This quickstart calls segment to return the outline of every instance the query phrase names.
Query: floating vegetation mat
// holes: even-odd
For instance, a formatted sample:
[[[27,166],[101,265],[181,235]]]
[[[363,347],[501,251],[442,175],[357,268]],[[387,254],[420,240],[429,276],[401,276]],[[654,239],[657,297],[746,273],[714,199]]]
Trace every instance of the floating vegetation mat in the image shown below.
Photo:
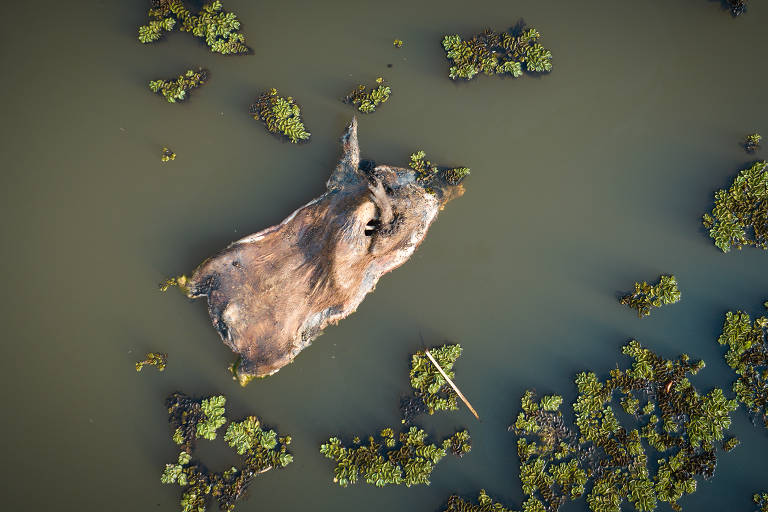
[[[401,411],[403,415],[403,423],[409,424],[417,416],[426,412],[432,415],[436,411],[448,410],[446,411],[458,410],[458,396],[432,363],[428,359],[424,351],[419,351],[411,356],[410,384],[414,391],[412,396],[404,398],[401,402]],[[429,351],[451,380],[455,378],[453,366],[462,353],[462,347],[458,344],[434,347]]]
[[[709,231],[710,237],[714,239],[715,245],[724,252],[729,252],[733,246],[739,249],[749,245],[768,250],[768,162],[757,162],[748,169],[742,170],[728,189],[721,189],[715,192],[715,205],[712,211],[703,216],[703,224]]]
[[[161,154],[161,160],[162,162],[166,162],[175,160],[176,156],[175,152],[174,152],[170,149],[167,147],[163,147]]]
[[[486,494],[486,490],[481,490],[476,504],[464,500],[456,495],[450,496],[443,512],[513,512],[512,510],[505,507],[500,503],[496,502]],[[534,511],[537,509],[530,509]]]
[[[753,495],[753,501],[758,508],[757,512],[768,512],[768,493],[757,493]]]
[[[537,42],[541,35],[534,27],[506,32],[494,32],[488,29],[468,40],[463,40],[459,34],[445,35],[442,42],[447,58],[451,64],[449,71],[449,78],[470,80],[481,72],[487,75],[508,75],[516,78],[522,76],[523,72],[549,72],[552,68],[550,51]]]
[[[753,133],[746,136],[743,143],[744,148],[747,153],[753,153],[759,149],[762,138],[759,133]]]
[[[191,69],[180,75],[174,80],[154,80],[149,82],[149,87],[153,92],[162,94],[169,103],[173,103],[185,100],[189,91],[206,83],[207,79],[207,71],[202,69],[195,71]]]
[[[420,150],[410,155],[409,167],[415,172],[417,181],[425,186],[427,191],[431,191],[430,184],[439,182],[441,179],[452,185],[458,185],[466,176],[470,174],[470,169],[465,167],[439,170],[439,168],[426,159],[426,153]]]
[[[366,86],[361,84],[344,98],[344,102],[355,106],[362,113],[373,113],[379,105],[387,101],[392,93],[390,87],[381,76],[376,79],[376,88],[367,89]]]
[[[274,87],[268,91],[260,95],[250,107],[249,112],[253,115],[254,119],[262,121],[271,133],[284,136],[293,143],[297,143],[302,140],[308,140],[310,136],[302,122],[300,108],[292,97],[282,97]]]
[[[665,359],[632,340],[621,351],[633,360],[630,369],[612,369],[609,378],[600,380],[593,372],[582,372],[575,378],[579,396],[572,407],[575,417],[575,428],[567,424],[560,410],[563,398],[554,394],[538,399],[533,391],[526,392],[521,401],[522,409],[511,429],[518,435],[518,454],[521,460],[520,477],[526,498],[523,511],[555,511],[566,502],[585,495],[588,506],[593,512],[619,512],[625,499],[639,511],[653,511],[658,501],[667,502],[674,510],[680,510],[678,499],[697,490],[697,478],[710,479],[715,473],[717,444],[722,441],[731,422],[730,413],[737,408],[736,400],[726,400],[722,389],[716,388],[704,395],[699,394],[687,378],[705,367],[703,362],[692,362],[686,354],[674,361]],[[625,414],[638,423],[635,428],[627,429],[622,426],[614,408],[617,400]],[[470,508],[453,508],[453,510],[504,510],[500,508]],[[650,457],[646,445],[658,452]]]
[[[135,363],[136,371],[139,372],[143,369],[144,366],[154,366],[160,371],[164,371],[167,363],[168,356],[166,353],[162,353],[148,352],[143,360]]]
[[[621,298],[620,303],[626,305],[632,309],[636,309],[640,318],[650,315],[652,308],[657,308],[663,305],[672,304],[678,302],[681,297],[681,293],[678,287],[676,279],[673,275],[661,275],[659,282],[655,285],[651,285],[646,282],[635,282],[633,292]]]
[[[138,40],[143,43],[150,43],[161,39],[165,32],[169,32],[176,29],[182,32],[188,32],[195,36],[203,39],[212,52],[222,54],[246,54],[251,52],[250,48],[245,45],[245,36],[239,32],[240,22],[234,14],[224,10],[221,2],[217,0],[212,2],[205,3],[197,14],[193,14],[185,5],[182,0],[151,0],[151,7],[148,12],[149,20],[148,24],[140,26],[138,30]]]
[[[173,430],[172,439],[181,449],[176,463],[166,465],[161,477],[161,483],[176,484],[182,487],[181,506],[183,512],[204,512],[212,498],[216,500],[221,510],[230,511],[234,509],[236,500],[240,498],[248,485],[254,477],[271,469],[285,467],[294,459],[286,450],[291,441],[290,436],[280,437],[272,430],[263,429],[257,417],[250,416],[239,422],[229,422],[224,437],[225,442],[242,457],[242,464],[222,472],[211,472],[192,458],[196,441],[200,439],[213,440],[217,438],[217,430],[226,423],[225,412],[226,397],[219,395],[197,400],[181,393],[175,393],[166,400],[169,414],[169,422]]]
[[[358,437],[353,438],[351,446],[345,447],[339,438],[331,437],[327,443],[321,445],[320,451],[325,457],[336,461],[333,481],[343,487],[357,483],[358,479],[363,479],[366,483],[381,487],[392,484],[409,486],[430,483],[429,479],[436,464],[446,456],[449,451],[459,457],[469,452],[471,448],[468,431],[459,431],[439,444],[427,444],[425,431],[415,426],[397,436],[392,428],[383,429],[379,434],[379,442],[372,435],[364,445]]]
[[[719,344],[728,346],[728,351],[725,355],[725,360],[738,376],[732,388],[738,400],[743,403],[752,417],[753,423],[762,425],[768,429],[768,317],[762,316],[752,322],[748,313],[741,311],[727,313],[721,334],[718,339]],[[768,309],[768,301],[764,304]]]

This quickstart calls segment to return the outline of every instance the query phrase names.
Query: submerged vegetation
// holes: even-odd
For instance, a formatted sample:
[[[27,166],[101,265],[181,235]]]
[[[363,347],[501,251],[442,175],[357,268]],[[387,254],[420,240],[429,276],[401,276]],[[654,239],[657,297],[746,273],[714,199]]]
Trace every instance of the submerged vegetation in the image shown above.
[[[389,85],[387,85],[382,77],[377,77],[376,82],[377,86],[369,90],[366,89],[366,86],[361,84],[344,98],[345,103],[353,104],[361,113],[373,113],[379,105],[385,102],[389,99],[391,92]]]
[[[292,97],[282,97],[274,87],[268,91],[260,95],[250,107],[249,112],[253,115],[254,119],[262,121],[271,133],[283,135],[293,143],[309,139],[310,135],[302,122],[300,108]]]
[[[171,150],[167,147],[163,147],[161,154],[161,160],[162,162],[166,162],[175,160],[176,156],[176,154]]]
[[[658,501],[666,502],[679,511],[678,499],[697,490],[697,477],[708,479],[714,475],[716,464],[716,442],[721,441],[731,422],[730,413],[737,408],[736,400],[726,400],[722,389],[716,388],[703,396],[698,393],[685,375],[695,374],[705,366],[703,362],[692,362],[685,354],[675,361],[665,359],[632,340],[621,351],[633,359],[631,369],[612,369],[609,378],[601,380],[592,372],[581,372],[575,379],[579,394],[573,406],[576,428],[567,426],[559,409],[563,399],[557,395],[546,396],[537,401],[534,392],[528,390],[522,398],[522,411],[510,429],[519,435],[518,452],[521,461],[520,476],[524,493],[527,497],[523,511],[555,511],[563,504],[586,494],[589,507],[593,512],[619,512],[623,501],[628,500],[637,511],[654,510]],[[625,429],[620,423],[613,406],[617,392],[620,396],[619,403],[625,413],[639,422],[639,428]],[[660,454],[650,460],[644,442]]]
[[[752,322],[748,313],[742,311],[732,312],[728,311],[726,315],[721,335],[718,339],[719,344],[728,346],[728,351],[725,355],[725,360],[738,376],[732,388],[738,400],[745,405],[752,418],[754,423],[760,423],[768,429],[768,316],[761,316]]]
[[[676,279],[673,275],[661,275],[659,282],[655,285],[651,285],[644,281],[642,283],[634,282],[634,291],[620,299],[620,303],[638,311],[638,317],[642,317],[650,315],[652,308],[675,303],[679,301],[681,297],[681,293],[678,287]]]
[[[762,138],[759,133],[754,133],[746,136],[743,144],[745,151],[749,153],[753,153],[760,148],[760,143]]]
[[[427,411],[431,416],[435,411],[448,410],[458,410],[458,396],[434,365],[430,362],[424,351],[419,351],[411,356],[410,384],[414,391],[414,395],[401,401],[401,408],[404,418],[402,423],[410,423],[414,417]],[[462,352],[462,347],[458,344],[433,347],[430,352],[449,378],[454,379],[453,366]]]
[[[207,79],[207,71],[203,69],[196,71],[190,69],[180,75],[174,80],[154,80],[149,82],[149,87],[153,92],[162,94],[169,103],[173,103],[185,100],[189,91],[206,83]]]
[[[166,465],[161,477],[161,483],[177,484],[183,488],[180,504],[183,512],[204,512],[212,498],[216,499],[221,510],[230,511],[234,509],[236,500],[240,498],[248,485],[255,476],[271,469],[285,467],[294,460],[286,450],[291,441],[290,436],[278,437],[274,431],[263,429],[257,418],[251,416],[240,422],[230,422],[224,436],[224,441],[242,457],[242,464],[222,472],[210,472],[201,464],[192,460],[192,453],[197,439],[215,440],[219,428],[226,424],[225,411],[225,396],[213,396],[203,399],[195,399],[180,393],[175,393],[166,400],[169,414],[169,421],[173,429],[172,440],[181,447],[177,463]]]
[[[720,189],[715,194],[715,205],[712,212],[703,215],[703,224],[709,231],[710,237],[714,239],[715,245],[724,252],[729,252],[733,246],[740,250],[743,246],[752,245],[759,248],[768,249],[768,161],[755,162],[749,169],[742,170],[734,180],[729,189]]]
[[[148,352],[143,360],[136,362],[135,367],[137,372],[140,372],[144,366],[154,366],[160,371],[164,371],[167,363],[168,354],[162,353]]]
[[[489,29],[465,41],[457,34],[444,36],[442,43],[451,66],[449,70],[450,79],[463,79],[470,80],[481,72],[487,75],[510,75],[516,78],[522,76],[523,72],[549,72],[552,68],[550,51],[537,42],[540,36],[535,27],[504,32],[494,32]]]
[[[217,0],[212,2],[205,3],[197,14],[193,14],[185,5],[182,0],[152,0],[152,6],[148,11],[149,23],[138,28],[138,40],[143,43],[150,43],[161,39],[164,33],[177,29],[182,32],[188,32],[197,37],[204,39],[211,51],[220,54],[248,54],[251,50],[245,44],[245,36],[239,32],[240,22],[234,14],[224,10],[221,1]]]
[[[451,451],[454,455],[461,456],[470,451],[470,439],[467,431],[461,431],[446,439],[439,445],[426,443],[427,434],[424,430],[414,426],[396,436],[393,429],[385,428],[379,434],[380,442],[370,435],[366,444],[361,444],[359,437],[353,440],[352,446],[346,448],[339,438],[331,437],[327,443],[321,445],[320,451],[325,457],[336,461],[333,481],[343,487],[356,483],[360,477],[367,483],[380,487],[392,484],[409,486],[430,483],[429,479],[436,464]]]

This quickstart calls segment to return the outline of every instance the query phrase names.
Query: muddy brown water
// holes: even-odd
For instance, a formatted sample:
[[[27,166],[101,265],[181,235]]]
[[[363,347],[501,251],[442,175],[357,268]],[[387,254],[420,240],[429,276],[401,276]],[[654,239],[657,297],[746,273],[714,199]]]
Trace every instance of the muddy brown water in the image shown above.
[[[294,464],[258,478],[237,510],[301,510],[438,511],[451,492],[474,497],[481,487],[515,508],[521,504],[514,436],[505,429],[518,412],[520,394],[528,387],[574,399],[573,375],[587,367],[605,373],[622,359],[618,347],[633,337],[670,358],[686,352],[709,363],[694,380],[700,390],[730,386],[732,376],[715,341],[726,309],[743,308],[756,315],[768,297],[768,253],[750,248],[724,255],[715,248],[699,223],[714,193],[753,159],[737,145],[746,132],[768,129],[766,4],[752,0],[747,15],[734,19],[707,0],[430,2],[224,2],[240,18],[254,56],[218,57],[188,34],[174,33],[152,46],[136,42],[136,27],[146,20],[146,2],[59,2],[47,0],[6,5],[2,34],[2,260],[7,288],[3,298],[4,510],[177,510],[179,488],[159,484],[160,469],[175,458],[162,400],[172,391],[227,395],[230,418],[254,414],[293,439]],[[158,293],[158,281],[188,270],[233,240],[273,224],[321,192],[339,151],[337,139],[354,110],[338,100],[355,85],[382,75],[392,82],[393,96],[377,113],[359,118],[362,157],[401,166],[420,147],[437,164],[472,167],[465,196],[448,205],[411,261],[383,279],[355,314],[329,330],[279,374],[241,390],[225,370],[232,357],[210,325],[204,303],[190,303],[178,293]],[[467,410],[421,418],[420,424],[438,438],[468,426],[474,451],[462,460],[447,458],[435,469],[431,486],[378,488],[362,485],[343,489],[331,483],[333,464],[318,453],[319,444],[333,434],[367,434],[398,422],[398,400],[407,390],[408,356],[421,347],[425,343],[460,342],[466,349],[457,366],[457,382],[483,418],[477,423]],[[502,30],[522,18],[539,29],[555,58],[550,76],[450,82],[440,42],[443,33],[471,34],[488,26]],[[753,427],[742,409],[734,414],[733,430],[743,445],[721,457],[715,478],[681,501],[686,510],[751,510],[750,494],[768,486],[768,431]],[[248,103],[268,86],[299,99],[312,142],[298,147],[278,141],[247,115]],[[616,299],[635,280],[654,279],[661,273],[676,274],[684,300],[640,321]],[[210,69],[210,81],[184,104],[170,105],[147,89],[149,79],[169,77],[192,65]],[[167,371],[135,373],[133,363],[151,349],[170,353]],[[235,462],[221,443],[200,447],[200,456],[216,470]],[[175,162],[160,164],[160,149],[166,144],[178,154]],[[582,499],[562,510],[587,509]],[[406,41],[400,50],[391,47],[394,37]]]

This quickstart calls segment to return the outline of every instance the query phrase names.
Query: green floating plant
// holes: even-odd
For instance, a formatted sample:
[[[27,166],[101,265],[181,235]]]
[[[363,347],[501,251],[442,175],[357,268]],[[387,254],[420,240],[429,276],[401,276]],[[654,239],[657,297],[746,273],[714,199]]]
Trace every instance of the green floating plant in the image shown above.
[[[762,492],[764,493],[757,493],[753,495],[753,501],[758,508],[757,512],[768,512],[768,493]]]
[[[438,179],[442,179],[452,185],[458,185],[466,176],[470,174],[470,169],[465,167],[448,169],[441,170],[426,159],[426,154],[422,149],[410,155],[409,167],[415,172],[417,182],[427,187],[428,191],[432,189],[428,186]]]
[[[748,313],[741,311],[734,312],[727,312],[721,335],[717,341],[722,345],[728,345],[728,351],[725,355],[725,360],[738,376],[732,388],[738,400],[744,404],[755,422],[760,422],[768,429],[768,317],[762,316],[752,322]]]
[[[365,85],[360,85],[346,96],[343,100],[345,103],[352,104],[362,113],[373,113],[379,105],[387,101],[392,93],[389,85],[385,83],[383,77],[378,77],[376,80],[377,87],[367,90]]]
[[[161,483],[180,485],[183,489],[180,503],[183,512],[204,512],[212,498],[216,500],[221,510],[232,511],[237,501],[255,476],[271,469],[285,467],[293,461],[292,455],[287,452],[287,446],[291,441],[290,436],[278,437],[274,431],[263,429],[258,419],[252,415],[240,422],[230,422],[224,436],[226,443],[242,457],[242,464],[222,472],[210,472],[202,465],[193,461],[192,454],[196,439],[215,439],[217,430],[226,423],[224,407],[227,399],[223,396],[213,396],[203,399],[195,399],[180,393],[175,393],[166,400],[169,412],[169,421],[173,429],[172,440],[182,448],[176,463],[166,465],[161,477]]]
[[[449,410],[458,410],[458,396],[428,358],[424,351],[419,351],[411,356],[410,384],[414,391],[414,396],[423,402],[427,411],[431,416],[436,411]],[[449,378],[454,379],[455,377],[453,366],[462,353],[462,347],[458,344],[430,348],[430,352]]]
[[[697,477],[712,478],[716,465],[716,443],[722,440],[731,423],[730,413],[737,408],[736,400],[727,400],[719,387],[702,396],[698,393],[685,375],[695,374],[705,366],[703,362],[692,362],[685,354],[675,361],[665,359],[632,340],[621,351],[633,359],[632,368],[611,370],[609,379],[601,380],[592,372],[582,372],[575,378],[579,396],[573,406],[576,428],[566,425],[559,407],[562,399],[556,395],[536,400],[535,392],[527,391],[521,400],[522,410],[511,429],[518,435],[518,454],[521,461],[520,476],[526,499],[523,511],[555,511],[564,503],[587,494],[587,504],[593,512],[619,512],[625,499],[638,511],[654,510],[658,501],[667,502],[674,510],[681,510],[678,499],[697,490]],[[623,411],[638,421],[638,427],[627,430],[620,423],[613,406],[618,392]],[[645,443],[659,453],[650,466]]]
[[[271,133],[283,135],[293,143],[297,143],[302,140],[310,139],[310,133],[306,131],[305,127],[301,120],[300,108],[292,97],[282,97],[274,87],[268,91],[260,95],[250,107],[249,112],[253,115],[254,119],[262,121]]]
[[[724,252],[729,252],[732,247],[740,249],[744,246],[752,245],[759,248],[768,249],[768,161],[757,162],[748,169],[742,170],[734,180],[729,189],[721,189],[715,192],[715,205],[712,212],[703,215],[703,224],[709,231],[710,237],[714,239],[715,245]]]
[[[539,32],[534,28],[530,28],[513,32],[494,32],[488,29],[468,40],[463,40],[459,34],[445,35],[442,42],[447,57],[451,64],[449,71],[449,78],[470,80],[481,72],[487,75],[509,75],[516,78],[522,76],[523,72],[549,72],[552,68],[550,51],[537,42],[540,36]]]
[[[486,494],[486,490],[481,490],[476,504],[466,501],[456,495],[449,496],[444,512],[513,512],[512,510],[505,507],[500,503],[496,502]]]
[[[661,275],[659,282],[655,285],[651,285],[645,281],[641,283],[637,282],[634,283],[634,291],[620,299],[620,303],[638,311],[638,317],[642,317],[650,315],[652,308],[675,303],[679,301],[681,297],[681,293],[679,289],[674,275]]]
[[[357,483],[359,478],[378,487],[403,484],[407,486],[430,483],[429,479],[436,464],[446,456],[449,450],[457,456],[461,456],[470,451],[470,439],[467,431],[457,432],[439,445],[426,443],[426,431],[412,426],[407,432],[402,432],[396,437],[394,430],[390,428],[383,429],[379,435],[379,443],[371,435],[366,444],[361,444],[359,437],[354,439],[351,447],[345,447],[339,438],[331,437],[327,443],[321,445],[319,453],[336,462],[333,481],[343,487]]]
[[[402,47],[404,43],[402,40],[398,39],[394,39],[393,44],[394,47],[396,48],[400,48]]]
[[[753,153],[760,148],[760,143],[762,138],[759,133],[754,133],[746,136],[743,144],[745,151],[749,153]]]
[[[167,147],[163,147],[161,155],[161,161],[164,162],[175,160],[176,154],[171,150]]]
[[[149,87],[153,92],[162,94],[169,103],[173,103],[185,100],[189,91],[206,83],[207,79],[207,71],[203,69],[199,69],[198,71],[188,70],[174,80],[154,80],[149,82]],[[163,154],[165,156],[166,147]]]
[[[143,360],[136,362],[135,367],[137,372],[140,372],[144,366],[154,366],[160,371],[164,371],[167,363],[168,353],[162,353],[148,352]]]
[[[164,33],[177,29],[183,32],[190,32],[195,36],[203,39],[212,52],[222,54],[248,54],[251,50],[245,44],[245,36],[239,32],[240,22],[234,14],[223,10],[222,3],[218,0],[204,4],[198,13],[194,14],[187,8],[182,0],[152,0],[148,14],[150,20],[147,25],[140,26],[138,30],[138,40],[143,43],[150,43],[161,39]]]

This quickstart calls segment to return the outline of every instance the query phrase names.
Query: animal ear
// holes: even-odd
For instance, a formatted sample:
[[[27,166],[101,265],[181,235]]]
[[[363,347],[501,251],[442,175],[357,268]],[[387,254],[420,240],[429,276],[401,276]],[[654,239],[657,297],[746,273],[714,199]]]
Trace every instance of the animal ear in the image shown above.
[[[343,187],[345,183],[358,182],[362,176],[358,170],[360,159],[360,154],[357,133],[357,121],[355,116],[349,124],[341,137],[342,149],[342,153],[338,164],[328,181],[327,185],[329,190]]]

